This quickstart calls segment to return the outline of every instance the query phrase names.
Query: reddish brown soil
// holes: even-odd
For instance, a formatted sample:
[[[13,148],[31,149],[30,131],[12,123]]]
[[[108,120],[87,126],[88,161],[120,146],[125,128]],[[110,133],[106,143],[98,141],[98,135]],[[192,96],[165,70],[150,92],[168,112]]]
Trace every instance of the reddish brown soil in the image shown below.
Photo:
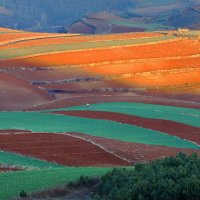
[[[15,171],[21,171],[23,169],[14,168],[4,167],[0,167],[0,173],[4,172]]]
[[[72,33],[77,33],[90,34],[94,34],[95,30],[95,28],[93,28],[93,27],[86,24],[80,21],[81,22],[78,22],[74,24],[69,28],[69,32]]]
[[[49,101],[53,99],[47,92],[40,89],[31,85],[31,84],[25,81],[15,77],[2,72],[0,72],[0,97],[1,101],[0,106],[0,110],[17,110],[24,109],[33,105],[36,104],[45,103],[43,102]]]
[[[106,149],[113,152],[117,155],[126,159],[127,159],[133,163],[143,162],[147,162],[153,160],[160,159],[164,157],[170,156],[174,156],[180,152],[183,152],[189,154],[196,153],[200,155],[200,151],[196,150],[188,149],[183,149],[166,147],[150,145],[140,144],[136,143],[124,142],[116,140],[102,138],[98,137],[90,136],[78,133],[70,133],[73,135],[79,136],[80,138],[84,138],[94,142],[100,145]]]
[[[178,100],[176,99],[176,95],[172,96],[172,98],[170,98],[167,94],[160,97],[158,96],[160,95],[156,96],[152,93],[149,93],[146,95],[142,93],[141,94],[131,93],[124,94],[116,93],[110,93],[112,94],[106,93],[102,93],[98,94],[92,93],[94,94],[80,94],[70,95],[70,97],[67,97],[50,102],[46,104],[39,105],[29,109],[27,110],[47,110],[55,108],[60,108],[73,106],[84,105],[88,103],[91,104],[97,103],[112,102],[137,102],[154,104],[163,105],[178,106],[182,107],[195,108],[200,109],[200,104],[198,103],[193,103],[188,101]],[[181,98],[186,99],[187,95],[185,98],[184,96]]]
[[[109,120],[118,122],[126,124],[129,124],[141,127],[158,131],[172,135],[200,144],[200,128],[195,127],[180,123],[167,120],[155,119],[151,119],[135,116],[124,114],[112,112],[94,111],[58,111],[53,113],[60,114],[74,116],[84,117],[87,118],[98,119]]]
[[[73,137],[61,134],[34,133],[25,134],[18,134],[0,135],[0,149],[13,152],[22,154],[28,156],[30,156],[68,166],[111,166],[126,165],[130,165],[130,163],[119,158],[112,154],[107,152],[101,148],[87,141]]]
[[[131,32],[144,32],[145,30],[145,28],[131,27],[122,26],[118,25],[112,25],[110,33],[116,33]]]

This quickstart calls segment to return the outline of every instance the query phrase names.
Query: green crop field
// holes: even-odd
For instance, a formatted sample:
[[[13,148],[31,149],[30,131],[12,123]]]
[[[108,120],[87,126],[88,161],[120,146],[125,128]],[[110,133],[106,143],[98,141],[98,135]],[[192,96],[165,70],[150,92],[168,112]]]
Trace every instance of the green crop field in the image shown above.
[[[122,113],[146,118],[159,119],[169,120],[178,122],[197,127],[200,127],[200,110],[198,109],[185,108],[181,107],[169,106],[165,106],[153,104],[138,103],[118,102],[114,102],[110,103],[107,103],[93,104],[89,107],[82,106],[78,106],[66,108],[56,109],[54,110],[87,110],[102,111],[106,111]]]
[[[58,164],[45,161],[44,161],[37,159],[25,156],[23,156],[19,154],[12,153],[3,151],[0,151],[0,164],[2,164],[6,166],[11,166],[15,167],[26,168],[30,169],[37,168],[41,169],[46,168],[50,168],[61,167],[61,165],[58,165]]]
[[[143,28],[147,29],[147,31],[162,30],[170,29],[171,27],[160,24],[149,23],[149,24],[144,23],[140,22],[131,22],[120,20],[122,21],[118,20],[111,20],[110,23],[113,24],[119,25],[122,26],[132,27]]]
[[[83,118],[79,117],[75,117],[60,115],[36,112],[0,112],[0,129],[17,129],[30,130],[34,132],[47,132],[51,133],[62,132],[77,132],[86,134],[94,136],[98,136],[113,139],[124,141],[140,143],[155,145],[159,145],[173,147],[186,148],[199,149],[199,146],[188,141],[180,139],[180,138],[156,131],[151,130],[131,125],[114,122],[110,121],[94,119]],[[147,112],[146,110],[143,112]]]
[[[101,176],[110,170],[111,170],[111,168],[107,168],[81,167],[68,167],[64,168],[58,168],[54,169],[26,171],[14,172],[0,173],[0,199],[3,200],[9,200],[14,198],[19,197],[19,193],[23,190],[24,190],[29,193],[31,193],[47,189],[68,183],[74,181],[76,181],[82,175],[94,177]]]
[[[49,53],[59,51],[69,51],[82,49],[99,48],[107,47],[122,46],[138,44],[154,42],[162,41],[177,38],[174,36],[159,36],[161,37],[142,38],[123,40],[102,41],[88,42],[80,42],[69,44],[54,44],[50,45],[36,46],[20,48],[19,48],[0,50],[0,59],[5,59],[32,55],[36,54]]]

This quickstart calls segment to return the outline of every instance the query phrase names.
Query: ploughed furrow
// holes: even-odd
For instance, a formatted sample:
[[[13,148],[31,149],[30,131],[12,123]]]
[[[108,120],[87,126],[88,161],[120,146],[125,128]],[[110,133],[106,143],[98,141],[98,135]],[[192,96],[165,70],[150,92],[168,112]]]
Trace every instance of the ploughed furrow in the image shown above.
[[[26,47],[37,46],[55,44],[62,44],[80,42],[91,42],[104,41],[121,40],[139,38],[151,38],[156,37],[163,36],[162,34],[158,33],[150,33],[146,32],[148,33],[131,33],[115,34],[103,35],[83,36],[79,36],[76,34],[68,34],[52,35],[40,38],[35,38],[20,40],[9,42],[5,43],[4,45],[0,46],[0,50],[1,49],[17,48]],[[75,37],[68,37],[70,36],[77,36]]]
[[[84,67],[85,71],[92,72],[93,74],[108,75],[118,75],[123,74],[138,73],[155,71],[160,70],[183,69],[182,70],[189,68],[195,68],[193,69],[200,67],[200,55],[194,55],[190,56],[182,56],[161,58],[149,59],[139,59],[119,61],[108,62],[92,63],[85,65],[81,66]]]
[[[77,110],[79,111],[57,111],[53,113],[60,114],[74,116],[78,116],[80,117],[96,119],[109,120],[119,122],[121,123],[133,125],[149,129],[158,131],[179,137],[182,139],[188,140],[194,142],[198,144],[200,144],[200,128],[195,127],[191,126],[185,124],[167,120],[155,119],[151,119],[130,115],[113,112],[93,111],[81,111]]]
[[[100,137],[96,137],[83,134],[79,133],[70,133],[71,135],[82,138],[89,140],[87,141],[91,141],[94,143],[100,145],[104,148],[123,158],[128,160],[133,163],[137,163],[146,162],[158,159],[162,159],[163,157],[174,156],[178,154],[179,152],[183,152],[189,154],[196,153],[200,155],[200,151],[199,150],[195,150],[179,148],[175,148],[160,146],[141,144],[129,142],[125,142],[117,140],[108,139]]]
[[[56,163],[67,166],[109,166],[130,165],[130,163],[120,158],[92,143],[81,139],[66,135],[62,134],[33,133],[28,133],[14,134],[0,134],[0,150],[8,151],[21,154],[26,156],[30,156],[36,158]],[[7,132],[10,133],[9,129]]]
[[[32,57],[14,59],[2,60],[0,62],[0,67],[31,67],[29,66],[36,67],[63,66],[64,65],[74,65],[95,63],[112,61],[123,60],[135,59],[160,58],[168,57],[187,56],[195,55],[200,53],[200,43],[192,40],[186,39],[180,39],[182,40],[160,42],[152,44],[150,43],[142,44],[134,46],[123,46],[94,49],[85,49],[73,51],[62,52],[58,52],[50,53],[46,55],[36,55]]]

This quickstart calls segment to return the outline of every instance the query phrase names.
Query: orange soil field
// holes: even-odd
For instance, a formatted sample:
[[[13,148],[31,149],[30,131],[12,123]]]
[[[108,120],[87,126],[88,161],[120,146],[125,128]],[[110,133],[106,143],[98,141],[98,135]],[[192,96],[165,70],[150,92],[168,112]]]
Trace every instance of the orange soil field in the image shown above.
[[[153,87],[174,86],[187,84],[200,83],[200,69],[192,69],[194,70],[183,72],[185,71],[177,70],[176,73],[172,73],[172,70],[166,71],[156,71],[155,74],[146,72],[139,74],[138,72],[137,76],[134,77],[134,74],[132,77],[128,78],[123,78],[119,79],[120,82],[130,86],[150,87]]]
[[[118,141],[118,140],[107,139],[99,137],[90,136],[78,133],[70,133],[73,135],[79,136],[79,137],[88,139],[95,142],[97,144],[99,144],[106,149],[113,152],[117,155],[126,159],[133,163],[137,163],[146,162],[158,159],[162,159],[164,157],[177,155],[179,152],[183,152],[189,154],[196,153],[200,155],[200,151],[196,150],[186,149],[172,148],[160,146],[149,145],[134,143]]]
[[[106,62],[83,65],[83,66],[86,71],[90,71],[94,73],[95,74],[107,75],[126,74],[142,72],[154,71],[159,70],[166,70],[184,68],[195,68],[200,67],[200,55],[195,57],[191,57],[185,56],[187,57],[168,58],[150,59],[126,60],[110,62]]]
[[[17,48],[24,47],[37,46],[44,45],[57,44],[68,43],[81,42],[85,42],[104,41],[130,39],[138,38],[142,38],[155,37],[162,36],[162,34],[158,33],[150,33],[146,32],[148,33],[134,33],[127,34],[129,33],[117,34],[102,35],[86,36],[75,36],[76,35],[74,34],[63,34],[63,37],[58,35],[54,36],[53,34],[52,37],[53,38],[46,38],[42,35],[41,34],[42,39],[33,38],[33,40],[25,41],[18,41],[13,44],[9,44],[1,46],[0,45],[0,49]],[[74,36],[74,37],[68,37],[70,36]],[[47,35],[50,36],[52,36],[51,35]],[[1,39],[1,35],[0,37]]]
[[[133,46],[120,47],[116,47],[108,49],[83,50],[74,51],[72,52],[54,53],[45,55],[41,55],[25,58],[8,60],[4,60],[0,61],[0,66],[3,67],[15,66],[16,67],[38,66],[39,67],[58,66],[72,64],[70,65],[86,64],[102,62],[110,61],[135,59],[150,58],[174,57],[181,56],[188,56],[198,54],[200,53],[200,42],[193,41],[186,39],[181,40],[164,42],[152,44],[145,44]]]
[[[0,135],[0,149],[3,150],[22,154],[23,155],[35,157],[44,160],[51,162],[55,162],[62,165],[69,166],[118,166],[124,165],[122,166],[130,165],[130,163],[122,159],[117,157],[111,153],[108,152],[96,145],[88,141],[74,137],[62,134],[33,133],[27,133],[25,134],[16,134]]]

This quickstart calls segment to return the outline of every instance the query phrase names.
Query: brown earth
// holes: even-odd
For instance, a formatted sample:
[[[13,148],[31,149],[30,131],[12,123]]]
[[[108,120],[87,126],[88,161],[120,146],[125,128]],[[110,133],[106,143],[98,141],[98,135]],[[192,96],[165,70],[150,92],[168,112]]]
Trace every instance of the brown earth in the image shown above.
[[[78,137],[86,139],[100,145],[106,149],[113,152],[114,153],[119,156],[129,160],[130,162],[135,163],[146,162],[158,159],[161,159],[168,156],[174,156],[181,152],[183,152],[189,154],[196,153],[200,155],[200,151],[196,150],[188,149],[175,148],[159,146],[140,144],[136,143],[126,142],[98,137],[90,136],[79,133],[71,133],[71,135],[74,135]]]
[[[134,93],[136,92],[128,93],[114,93],[116,92],[108,93],[102,93],[98,94],[93,92],[92,94],[88,93],[89,94],[70,94],[70,96],[66,97],[66,95],[63,99],[59,99],[43,104],[37,105],[28,109],[29,110],[33,111],[34,110],[47,110],[56,108],[60,108],[74,106],[84,105],[88,103],[91,104],[97,103],[112,102],[137,102],[153,104],[164,105],[175,106],[193,108],[200,109],[200,103],[198,102],[190,102],[190,100],[186,101],[187,98],[197,100],[199,99],[199,96],[180,96],[176,94],[170,97],[170,95],[164,94],[158,95],[160,94],[148,93]]]
[[[0,149],[6,151],[15,152],[27,156],[29,156],[44,160],[51,162],[55,162],[62,165],[69,166],[113,166],[130,165],[130,163],[106,151],[102,148],[90,142],[71,136],[60,134],[35,133],[34,133],[24,133],[20,134],[16,134],[0,135]]]
[[[155,119],[150,119],[131,115],[112,112],[94,111],[57,111],[52,113],[58,114],[74,116],[89,118],[96,119],[109,120],[118,122],[137,126],[165,133],[179,137],[183,139],[187,140],[200,144],[200,128],[195,127],[191,126],[185,124],[167,120]]]
[[[0,72],[0,100],[1,98],[0,106],[0,110],[21,110],[29,107],[35,104],[44,103],[44,102],[49,101],[53,99],[47,92],[36,87],[25,81],[15,77],[2,72]]]

